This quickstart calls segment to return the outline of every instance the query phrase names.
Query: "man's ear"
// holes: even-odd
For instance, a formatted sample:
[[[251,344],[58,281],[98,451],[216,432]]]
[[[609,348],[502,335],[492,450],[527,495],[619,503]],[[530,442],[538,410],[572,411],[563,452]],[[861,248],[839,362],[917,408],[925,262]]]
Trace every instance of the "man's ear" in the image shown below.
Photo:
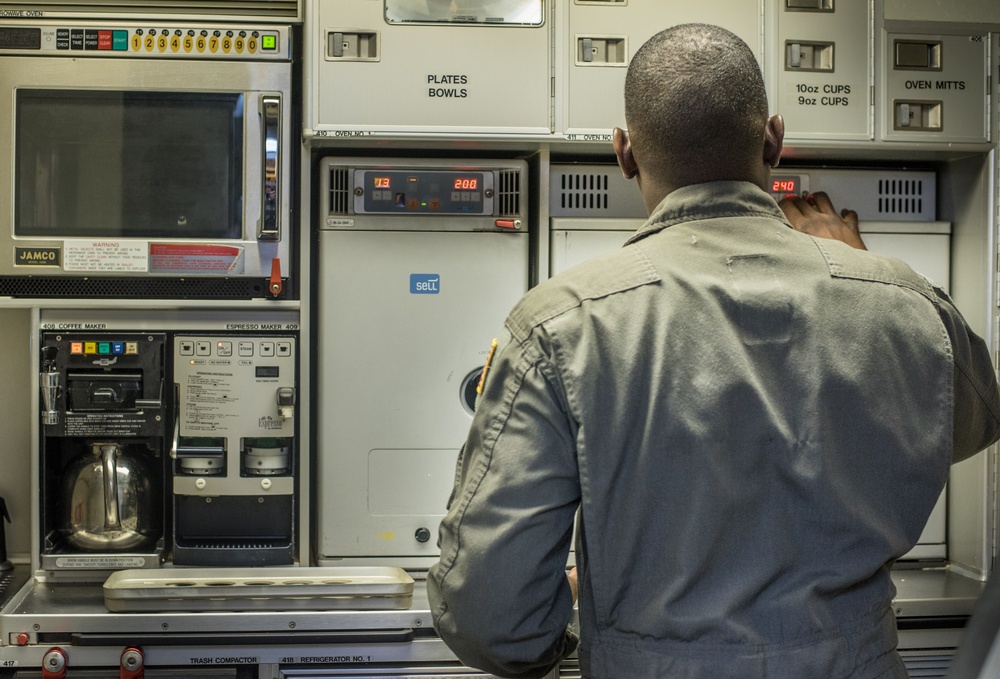
[[[783,148],[783,140],[785,128],[783,119],[780,114],[775,114],[768,119],[765,128],[765,132],[763,156],[763,161],[769,166],[773,168],[779,165],[780,160]]]
[[[632,179],[638,175],[638,169],[633,155],[630,138],[628,132],[616,126],[613,130],[613,144],[618,164],[621,169],[623,174],[626,179]]]

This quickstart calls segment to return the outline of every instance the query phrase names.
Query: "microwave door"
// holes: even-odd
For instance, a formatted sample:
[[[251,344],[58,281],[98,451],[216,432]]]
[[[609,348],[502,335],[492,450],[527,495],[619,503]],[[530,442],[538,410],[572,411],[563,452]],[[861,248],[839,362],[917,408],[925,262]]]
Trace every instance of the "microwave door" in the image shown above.
[[[242,193],[243,95],[238,93],[194,93],[22,88],[16,97],[15,199],[14,232],[17,237],[63,236],[77,238],[188,238],[239,239],[242,232],[240,201]]]

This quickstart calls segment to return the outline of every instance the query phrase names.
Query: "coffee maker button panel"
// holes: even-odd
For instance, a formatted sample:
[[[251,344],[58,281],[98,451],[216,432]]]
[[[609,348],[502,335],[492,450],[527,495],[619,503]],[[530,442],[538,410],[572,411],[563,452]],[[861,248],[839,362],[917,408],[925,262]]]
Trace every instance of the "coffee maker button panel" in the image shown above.
[[[190,356],[194,355],[194,342],[187,340],[181,340],[179,343],[179,347],[178,351],[181,356]]]
[[[259,350],[260,348],[260,355],[263,357],[273,357],[275,354],[275,343],[273,342],[265,341],[260,343]]]
[[[218,355],[221,357],[231,357],[233,354],[233,346],[231,341],[219,341],[217,344]]]
[[[238,345],[239,356],[244,357],[250,357],[254,355],[254,343],[251,341],[240,341]]]

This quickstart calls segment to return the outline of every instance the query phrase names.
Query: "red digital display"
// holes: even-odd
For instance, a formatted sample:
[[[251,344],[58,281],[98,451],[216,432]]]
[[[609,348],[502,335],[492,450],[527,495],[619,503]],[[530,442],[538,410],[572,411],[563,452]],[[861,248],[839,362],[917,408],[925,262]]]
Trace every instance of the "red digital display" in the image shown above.
[[[788,178],[776,178],[772,180],[771,193],[789,193],[798,194],[799,190],[799,179],[796,177],[792,177]]]
[[[466,177],[459,177],[455,179],[453,188],[456,190],[476,190],[478,186],[478,178],[474,177],[464,178]]]
[[[386,189],[390,188],[390,178],[386,177],[376,176],[374,179],[374,187],[381,189]]]

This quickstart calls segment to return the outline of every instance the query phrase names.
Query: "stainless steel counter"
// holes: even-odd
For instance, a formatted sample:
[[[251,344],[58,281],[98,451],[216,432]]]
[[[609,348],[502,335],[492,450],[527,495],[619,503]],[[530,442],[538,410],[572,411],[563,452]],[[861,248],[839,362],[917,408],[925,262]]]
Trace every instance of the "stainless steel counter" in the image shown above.
[[[974,605],[986,584],[947,569],[943,568],[923,570],[895,570],[892,574],[897,590],[894,606],[897,618],[915,618],[965,616],[971,615]]]
[[[260,664],[336,667],[342,665],[392,663],[456,663],[454,656],[433,632],[424,579],[415,581],[412,607],[407,610],[373,610],[297,611],[293,610],[138,613],[111,613],[105,608],[102,587],[99,583],[28,582],[0,612],[0,666],[39,667],[45,652],[56,646],[67,650],[75,667],[116,665],[123,649],[135,645],[143,648],[148,666]],[[957,645],[965,617],[971,613],[984,584],[945,569],[920,571],[901,570],[892,574],[898,590],[894,605],[902,630],[912,621],[931,621],[911,638],[926,637],[926,631],[940,625],[948,628],[945,638]]]

